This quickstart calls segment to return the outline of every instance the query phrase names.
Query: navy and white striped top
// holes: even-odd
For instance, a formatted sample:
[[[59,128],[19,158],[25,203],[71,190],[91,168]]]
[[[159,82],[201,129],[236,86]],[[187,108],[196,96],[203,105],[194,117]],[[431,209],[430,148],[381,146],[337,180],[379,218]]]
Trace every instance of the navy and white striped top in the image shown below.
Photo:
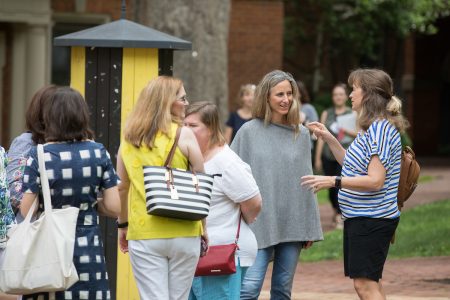
[[[381,218],[388,218],[393,219],[399,217],[400,213],[397,207],[397,197],[400,173],[401,157],[402,146],[399,131],[390,123],[386,119],[374,121],[366,132],[360,132],[347,150],[344,158],[342,170],[342,177],[354,177],[368,175],[368,166],[372,156],[377,154],[386,171],[386,178],[382,189],[378,191],[363,192],[346,189],[340,189],[338,198],[343,217],[348,218],[360,217]]]

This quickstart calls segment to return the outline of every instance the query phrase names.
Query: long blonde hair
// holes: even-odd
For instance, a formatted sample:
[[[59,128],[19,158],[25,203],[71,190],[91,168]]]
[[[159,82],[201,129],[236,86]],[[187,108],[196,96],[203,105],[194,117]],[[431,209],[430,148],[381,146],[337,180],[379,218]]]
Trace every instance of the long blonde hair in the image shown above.
[[[270,92],[272,88],[281,82],[287,80],[291,86],[293,94],[293,100],[289,109],[286,120],[289,125],[293,126],[296,134],[299,132],[300,116],[300,109],[299,92],[297,84],[293,77],[289,73],[278,70],[275,70],[265,75],[256,88],[255,97],[252,114],[254,118],[263,119],[266,126],[270,121],[272,117],[271,109],[269,104]]]
[[[124,139],[136,147],[140,147],[144,144],[151,149],[154,145],[154,138],[159,131],[170,137],[171,122],[175,122],[181,124],[182,120],[178,117],[171,114],[171,109],[172,105],[176,100],[177,94],[183,85],[182,81],[176,78],[167,76],[159,76],[148,83],[141,92],[137,102],[133,110],[130,114],[127,120],[124,131]]]
[[[407,121],[402,114],[402,103],[400,99],[393,94],[393,82],[390,76],[384,71],[377,69],[358,69],[351,72],[348,79],[348,82],[350,86],[354,85],[361,88],[363,92],[363,97],[361,103],[361,110],[359,114],[357,122],[359,127],[364,130],[367,130],[374,121],[381,118],[386,119],[392,124],[402,133],[409,125]]]

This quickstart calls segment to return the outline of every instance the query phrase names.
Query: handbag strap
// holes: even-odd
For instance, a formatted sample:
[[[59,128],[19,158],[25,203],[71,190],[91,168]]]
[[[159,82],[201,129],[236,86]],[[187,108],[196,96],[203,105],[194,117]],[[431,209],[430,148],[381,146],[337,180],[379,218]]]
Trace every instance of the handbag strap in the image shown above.
[[[43,145],[38,143],[37,147],[38,157],[39,169],[42,192],[44,200],[44,207],[46,215],[52,214],[51,198],[48,178],[45,166],[44,149]]]
[[[240,212],[239,217],[238,227],[236,235],[235,243],[237,246],[238,242],[240,233],[241,222],[242,218],[242,212]]]
[[[181,127],[178,127],[176,133],[175,139],[168,156],[164,164],[164,165],[166,168],[170,168],[176,149],[180,136],[181,131]]]

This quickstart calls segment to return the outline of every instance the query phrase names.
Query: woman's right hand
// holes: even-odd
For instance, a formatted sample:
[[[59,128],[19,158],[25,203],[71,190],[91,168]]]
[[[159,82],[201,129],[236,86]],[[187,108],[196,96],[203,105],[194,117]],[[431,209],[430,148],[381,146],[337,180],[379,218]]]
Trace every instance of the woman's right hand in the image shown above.
[[[127,233],[128,228],[119,228],[118,231],[118,233],[119,247],[122,253],[127,253],[128,251],[128,240],[126,239]]]
[[[323,124],[319,122],[311,122],[306,125],[311,132],[311,134],[315,135],[317,138],[321,138],[326,142],[334,137],[329,131],[324,124]]]

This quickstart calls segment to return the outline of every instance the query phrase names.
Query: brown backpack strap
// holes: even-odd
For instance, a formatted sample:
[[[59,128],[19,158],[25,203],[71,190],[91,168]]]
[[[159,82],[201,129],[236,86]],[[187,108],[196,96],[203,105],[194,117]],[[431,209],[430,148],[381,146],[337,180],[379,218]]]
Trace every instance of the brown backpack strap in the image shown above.
[[[166,168],[170,168],[171,166],[172,160],[175,153],[176,149],[180,136],[181,131],[181,127],[179,126],[177,129],[175,139],[168,156],[164,164],[164,165]]]

